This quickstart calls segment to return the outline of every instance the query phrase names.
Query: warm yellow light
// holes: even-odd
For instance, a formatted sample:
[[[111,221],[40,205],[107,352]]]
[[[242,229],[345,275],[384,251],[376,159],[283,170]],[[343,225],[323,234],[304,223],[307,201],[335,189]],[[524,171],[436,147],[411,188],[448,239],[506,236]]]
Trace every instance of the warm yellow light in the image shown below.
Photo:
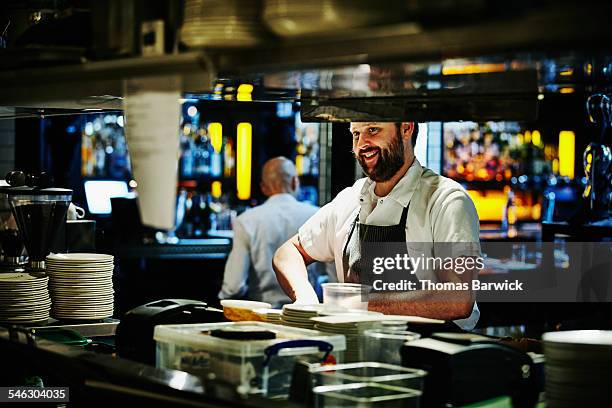
[[[210,136],[212,146],[216,153],[220,153],[222,146],[222,123],[213,122],[208,125],[208,132]]]
[[[565,88],[560,88],[559,92],[562,94],[569,94],[574,93],[574,88],[568,87],[563,87]]]
[[[571,68],[565,70],[560,72],[560,76],[569,76],[573,75],[574,70]]]
[[[237,90],[237,100],[240,101],[252,101],[252,97],[253,85],[249,84],[240,84]]]
[[[295,164],[298,175],[303,175],[303,155],[296,155],[296,157]]]
[[[539,131],[538,130],[534,130],[531,135],[532,142],[534,145],[539,146],[541,145],[541,135]]]
[[[557,159],[553,159],[552,166],[553,174],[559,174],[559,160]]]
[[[212,197],[216,198],[220,198],[222,194],[222,183],[219,181],[214,181],[211,186],[211,193]]]
[[[531,210],[531,218],[534,220],[540,220],[541,216],[541,212],[542,208],[541,209],[541,204],[537,203],[535,204],[534,204]]]
[[[574,178],[575,145],[575,135],[573,131],[561,131],[559,135],[559,174],[562,176],[566,176],[572,179]]]
[[[507,196],[504,192],[492,190],[484,192],[477,190],[467,190],[468,193],[472,199],[476,208],[480,220],[485,221],[502,221],[503,209],[505,207],[507,200]]]
[[[477,170],[477,177],[480,179],[486,179],[488,178],[488,174],[486,170],[487,169],[481,168]]]
[[[531,143],[532,137],[532,133],[528,130],[526,130],[524,136],[524,141],[526,144]]]
[[[451,66],[444,66],[442,69],[442,74],[446,75],[478,74],[483,73],[502,72],[506,70],[505,64],[500,63],[496,64],[491,63],[489,64],[467,64]]]
[[[240,200],[246,200],[250,198],[251,194],[251,162],[252,140],[252,125],[247,122],[238,123],[237,130],[237,195]]]

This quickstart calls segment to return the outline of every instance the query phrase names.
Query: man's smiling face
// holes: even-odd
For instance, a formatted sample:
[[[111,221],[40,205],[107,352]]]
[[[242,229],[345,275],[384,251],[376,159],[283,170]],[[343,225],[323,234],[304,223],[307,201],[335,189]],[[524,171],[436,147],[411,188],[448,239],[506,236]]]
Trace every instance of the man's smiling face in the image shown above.
[[[383,182],[388,180],[397,173],[404,163],[404,146],[400,131],[394,123],[378,122],[352,122],[350,128],[353,139],[353,153],[367,176],[377,182]]]

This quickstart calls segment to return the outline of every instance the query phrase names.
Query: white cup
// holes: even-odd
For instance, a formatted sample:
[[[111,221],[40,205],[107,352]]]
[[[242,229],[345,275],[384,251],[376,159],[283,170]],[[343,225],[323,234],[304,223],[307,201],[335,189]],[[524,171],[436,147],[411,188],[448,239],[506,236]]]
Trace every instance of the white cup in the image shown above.
[[[82,208],[73,204],[74,203],[70,203],[67,214],[67,220],[75,220],[84,218],[85,214],[85,210]]]

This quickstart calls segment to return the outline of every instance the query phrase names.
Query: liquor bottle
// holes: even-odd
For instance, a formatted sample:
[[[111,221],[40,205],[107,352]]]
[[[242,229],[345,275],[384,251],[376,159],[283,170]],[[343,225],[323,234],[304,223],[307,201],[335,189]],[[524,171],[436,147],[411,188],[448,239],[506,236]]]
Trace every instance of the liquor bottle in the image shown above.
[[[235,163],[235,154],[234,143],[231,138],[225,138],[223,153],[224,157],[223,158],[223,177],[231,177],[234,175]]]
[[[506,203],[503,209],[502,220],[502,230],[507,231],[514,228],[514,224],[516,223],[517,215],[513,190],[510,188],[508,188],[507,198]]]
[[[208,176],[210,173],[210,169],[211,153],[212,147],[205,128],[200,128],[196,136],[195,148],[196,152],[195,164],[197,176]]]
[[[194,158],[193,139],[187,135],[181,132],[181,146],[180,169],[180,173],[182,177],[189,178],[193,176],[194,170]]]

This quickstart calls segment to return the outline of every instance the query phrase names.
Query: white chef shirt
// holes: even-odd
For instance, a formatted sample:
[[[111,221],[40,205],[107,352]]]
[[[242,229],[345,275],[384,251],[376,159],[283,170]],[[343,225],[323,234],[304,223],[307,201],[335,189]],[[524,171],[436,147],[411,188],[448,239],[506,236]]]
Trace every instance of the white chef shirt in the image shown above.
[[[410,204],[406,224],[406,239],[408,243],[442,243],[457,242],[474,243],[460,247],[466,252],[454,256],[480,256],[479,235],[479,221],[473,202],[463,187],[456,182],[421,166],[416,157],[412,165],[387,196],[378,198],[374,193],[375,182],[368,178],[363,178],[356,181],[354,185],[343,190],[329,203],[324,206],[299,229],[299,241],[304,249],[313,259],[324,262],[335,262],[337,276],[340,283],[344,279],[342,257],[351,224],[359,212],[359,222],[370,225],[387,226],[399,224],[403,208]],[[468,318],[455,321],[463,329],[472,329],[475,325],[480,313],[475,303],[472,313]],[[432,270],[430,276],[417,275],[419,279],[428,279],[436,282],[437,278]]]
[[[251,300],[270,302],[273,306],[291,302],[278,283],[275,273],[272,267],[272,261],[275,251],[291,237],[297,233],[299,227],[319,209],[315,206],[297,201],[292,195],[284,193],[271,196],[261,205],[246,211],[235,219],[233,226],[234,235],[232,249],[226,262],[222,287],[218,298],[223,299],[247,296]],[[313,265],[309,272],[318,266]]]

